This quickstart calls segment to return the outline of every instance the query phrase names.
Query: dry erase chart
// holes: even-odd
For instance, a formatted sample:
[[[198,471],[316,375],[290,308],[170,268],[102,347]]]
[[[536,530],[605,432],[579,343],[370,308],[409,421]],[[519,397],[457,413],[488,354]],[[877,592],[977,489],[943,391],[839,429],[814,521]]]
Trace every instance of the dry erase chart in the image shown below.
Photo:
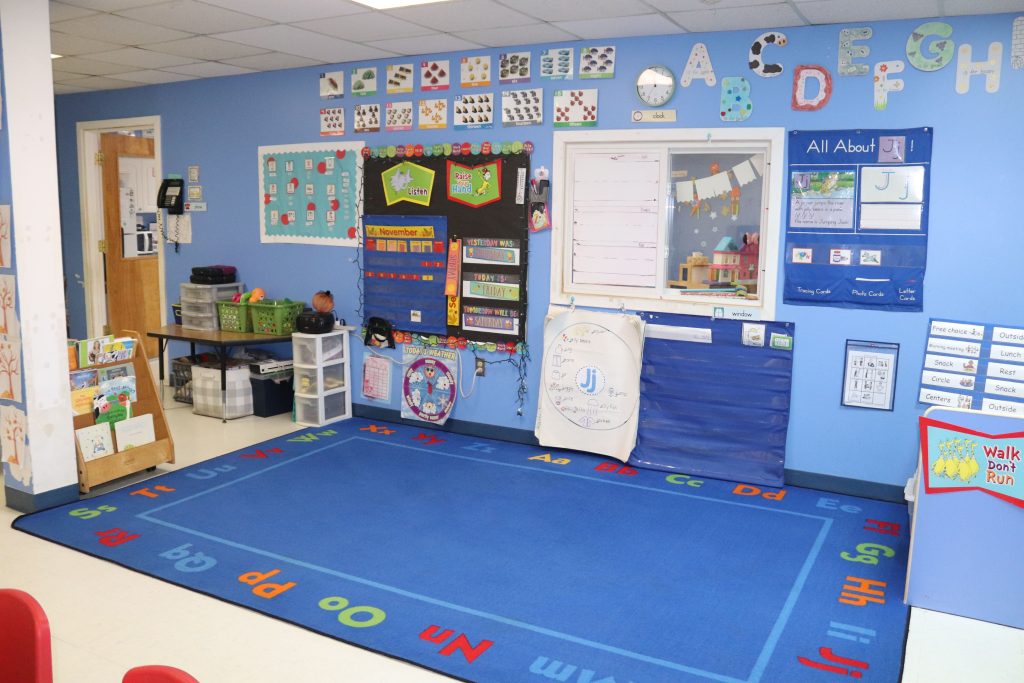
[[[536,435],[543,446],[565,445],[626,460],[635,445],[638,421],[641,357],[644,329],[644,322],[635,316],[570,310],[548,316],[544,331],[544,355],[542,367],[542,399],[537,421]]]
[[[1024,326],[1009,326],[931,319],[919,393],[919,403],[969,409],[1003,415],[1024,416]]]

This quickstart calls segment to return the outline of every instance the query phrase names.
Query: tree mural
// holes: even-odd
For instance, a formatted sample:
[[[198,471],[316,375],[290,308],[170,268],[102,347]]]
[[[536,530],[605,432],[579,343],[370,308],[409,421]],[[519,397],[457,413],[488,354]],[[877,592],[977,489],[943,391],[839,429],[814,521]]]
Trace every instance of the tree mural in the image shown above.
[[[4,277],[0,279],[0,311],[0,334],[9,334],[9,321],[14,314],[15,300],[15,294],[13,281],[13,277]]]
[[[24,444],[24,420],[19,418],[25,417],[18,411],[11,411],[4,416],[3,425],[3,438],[5,446],[10,444],[10,452],[4,453],[4,461],[17,465],[21,464],[20,455],[21,449]]]
[[[10,258],[10,205],[0,205],[0,267],[11,267]]]
[[[6,468],[8,475],[25,487],[30,486],[32,481],[32,466],[29,446],[26,440],[27,419],[24,411],[14,406],[5,405],[0,407],[0,448],[2,448],[2,460]],[[13,481],[8,479],[8,484]]]
[[[0,398],[4,398],[21,401],[20,380],[21,361],[20,356],[20,346],[8,341],[2,341],[0,345],[0,375],[7,379],[7,389],[0,394]]]

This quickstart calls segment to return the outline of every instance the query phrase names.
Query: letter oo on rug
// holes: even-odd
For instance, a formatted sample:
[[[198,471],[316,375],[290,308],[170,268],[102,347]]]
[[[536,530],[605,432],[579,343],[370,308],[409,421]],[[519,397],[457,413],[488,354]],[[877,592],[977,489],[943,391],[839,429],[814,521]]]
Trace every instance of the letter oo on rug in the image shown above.
[[[288,582],[280,584],[265,582],[268,579],[280,573],[280,569],[275,569],[263,574],[257,571],[248,572],[239,576],[239,581],[254,586],[252,592],[259,597],[271,599],[296,586],[297,582]]]

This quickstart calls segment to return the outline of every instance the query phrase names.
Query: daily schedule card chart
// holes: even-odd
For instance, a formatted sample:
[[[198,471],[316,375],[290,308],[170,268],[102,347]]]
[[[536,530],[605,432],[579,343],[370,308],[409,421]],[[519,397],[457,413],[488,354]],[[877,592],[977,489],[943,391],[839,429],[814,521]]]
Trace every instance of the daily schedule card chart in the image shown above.
[[[892,411],[899,349],[899,344],[890,343],[847,340],[842,405]]]
[[[978,410],[996,414],[1024,416],[1024,326],[1012,326],[931,319],[919,395],[919,403]]]
[[[923,304],[923,283],[927,257],[928,213],[932,132],[931,128],[888,130],[791,131],[789,138],[789,180],[784,299],[786,303],[899,311],[921,311]]]

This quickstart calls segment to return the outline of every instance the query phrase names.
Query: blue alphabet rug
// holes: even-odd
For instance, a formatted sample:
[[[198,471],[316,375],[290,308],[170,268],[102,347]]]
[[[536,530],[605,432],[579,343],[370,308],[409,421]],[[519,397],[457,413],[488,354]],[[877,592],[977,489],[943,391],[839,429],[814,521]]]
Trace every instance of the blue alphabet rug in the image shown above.
[[[658,681],[781,682],[833,680],[831,674],[887,683],[898,680],[909,611],[902,603],[909,531],[905,506],[794,488],[770,489],[633,468],[599,457],[356,419],[326,428],[297,432],[89,500],[17,518],[15,528],[146,574],[464,680],[494,682],[650,683]]]

